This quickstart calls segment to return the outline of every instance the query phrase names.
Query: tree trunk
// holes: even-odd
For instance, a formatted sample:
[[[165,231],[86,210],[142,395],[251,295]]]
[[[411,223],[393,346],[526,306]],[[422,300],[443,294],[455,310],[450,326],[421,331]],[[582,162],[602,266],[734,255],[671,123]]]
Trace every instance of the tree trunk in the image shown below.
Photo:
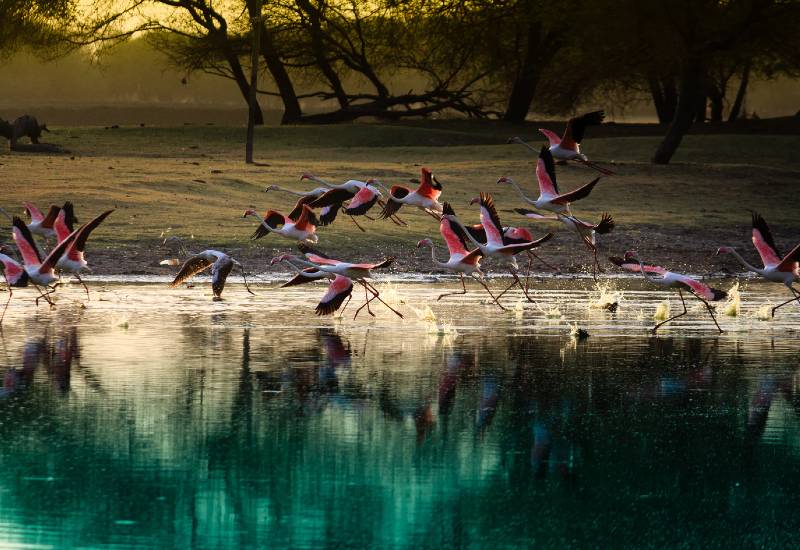
[[[671,122],[674,117],[678,96],[674,79],[671,77],[660,78],[653,76],[649,76],[648,82],[659,122],[663,124]]]
[[[250,86],[240,62],[237,56],[228,47],[224,47],[224,53],[225,57],[231,69],[233,76],[242,95],[246,102],[250,105],[249,96],[250,90]],[[254,119],[256,125],[263,125],[264,121],[262,112],[257,102],[254,109]]]
[[[697,113],[698,98],[702,97],[705,102],[705,95],[702,85],[703,66],[699,59],[690,59],[682,73],[679,98],[674,118],[664,138],[654,154],[652,162],[656,164],[668,164],[681,142],[683,137],[691,127],[692,121]]]
[[[709,120],[712,122],[721,122],[723,118],[724,100],[724,96],[717,90],[710,92],[708,97],[710,105],[710,116]]]
[[[262,20],[261,15],[261,0],[256,0],[257,15],[251,19],[251,31],[253,35],[251,47],[251,74],[249,94],[249,104],[248,123],[246,137],[246,164],[253,164],[253,152],[254,138],[255,116],[256,110],[260,110],[257,98],[258,70],[258,66],[260,39],[260,33]]]
[[[734,102],[731,107],[728,119],[728,122],[735,122],[740,115],[744,102],[749,81],[751,66],[751,62],[747,60],[742,70],[742,74],[741,79]]]
[[[694,116],[694,121],[701,124],[706,121],[707,97],[704,89],[702,89],[697,99],[695,115]]]
[[[526,52],[520,69],[516,77],[508,100],[504,118],[507,122],[518,123],[524,122],[530,109],[543,66],[542,60],[537,58],[537,53],[541,59],[541,52],[539,48],[541,40],[541,25],[535,21],[531,21],[528,31]]]
[[[340,79],[328,60],[321,25],[321,16],[319,10],[306,0],[297,0],[297,4],[308,14],[310,30],[312,49],[318,67],[327,80],[341,108],[349,106],[349,99],[345,91]]]

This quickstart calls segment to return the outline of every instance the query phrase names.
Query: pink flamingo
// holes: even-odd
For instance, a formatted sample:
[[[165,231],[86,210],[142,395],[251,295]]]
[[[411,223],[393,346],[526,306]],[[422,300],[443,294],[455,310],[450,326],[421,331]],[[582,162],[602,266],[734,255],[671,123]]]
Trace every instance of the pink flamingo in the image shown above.
[[[293,190],[276,185],[269,185],[264,192],[275,191],[279,191],[302,197],[295,206],[302,203],[307,204],[317,199],[330,189],[326,187],[319,187],[306,192],[302,192]],[[319,222],[319,226],[326,226],[332,224],[338,214],[341,204],[328,207],[322,208],[318,216]]]
[[[55,232],[53,226],[60,209],[55,205],[51,205],[46,217],[36,206],[29,202],[24,202],[25,211],[30,220],[27,226],[31,233],[38,235],[44,238],[50,238],[55,236]]]
[[[324,278],[329,278],[330,282],[328,287],[326,293],[318,304],[315,310],[317,315],[330,315],[337,311],[342,305],[346,298],[347,302],[341,312],[343,312],[352,297],[353,282],[350,278],[337,274],[333,274],[314,268],[299,268],[287,260],[281,260],[299,272],[292,279],[281,285],[282,288],[309,283]]]
[[[89,290],[79,275],[83,271],[91,271],[85,259],[84,254],[87,240],[92,231],[97,227],[115,210],[111,209],[99,215],[81,227],[81,231],[57,262],[56,267],[63,272],[73,274],[85,290],[89,300]],[[54,229],[59,243],[66,239],[72,232],[72,222],[75,220],[72,203],[68,201],[61,209],[54,224]]]
[[[756,267],[748,263],[733,247],[721,247],[717,250],[717,254],[727,253],[732,255],[747,269],[770,281],[785,284],[792,294],[792,298],[771,309],[773,318],[776,310],[783,306],[796,301],[800,304],[800,291],[793,287],[793,282],[800,282],[800,244],[796,245],[786,256],[782,255],[776,245],[770,230],[765,220],[758,213],[752,212],[752,241],[762,260],[763,268]]]
[[[174,279],[170,284],[170,288],[174,288],[195,275],[211,268],[213,300],[220,301],[222,292],[227,278],[234,266],[241,269],[246,289],[250,294],[254,295],[247,283],[242,264],[237,261],[225,253],[213,249],[209,249],[194,255],[187,259]]]
[[[389,190],[389,197],[380,217],[384,219],[394,216],[404,204],[416,206],[438,220],[442,211],[442,205],[438,200],[442,192],[442,186],[428,167],[422,167],[419,187],[413,191],[406,187],[398,185],[392,186]]]
[[[252,241],[258,239],[269,233],[273,233],[289,239],[314,243],[319,242],[316,233],[316,228],[319,222],[308,204],[303,203],[298,205],[300,209],[299,215],[296,211],[297,206],[288,217],[274,210],[267,210],[262,220],[253,208],[244,211],[243,218],[250,216],[258,218],[261,223],[251,237]]]
[[[721,300],[727,297],[727,292],[716,289],[685,275],[671,272],[662,267],[643,264],[631,250],[625,253],[624,258],[610,257],[609,260],[616,265],[628,271],[642,274],[646,280],[661,287],[677,289],[683,306],[683,312],[664,320],[653,327],[652,332],[655,333],[663,325],[686,314],[687,310],[682,291],[686,290],[703,303],[706,307],[720,333],[723,332],[716,320],[713,310],[708,302]]]
[[[588,196],[599,181],[599,177],[571,192],[560,194],[558,188],[553,157],[549,150],[543,145],[537,161],[536,173],[540,196],[534,199],[526,195],[515,181],[506,175],[498,179],[497,183],[507,183],[513,185],[524,201],[541,210],[547,210],[559,214],[570,214],[570,203],[582,199]]]

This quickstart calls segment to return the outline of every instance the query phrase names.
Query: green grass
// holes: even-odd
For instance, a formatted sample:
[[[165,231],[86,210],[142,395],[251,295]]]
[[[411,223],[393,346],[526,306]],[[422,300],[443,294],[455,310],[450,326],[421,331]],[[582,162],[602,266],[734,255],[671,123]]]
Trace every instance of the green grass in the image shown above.
[[[525,223],[511,209],[524,205],[511,188],[494,183],[500,175],[510,175],[535,195],[534,155],[522,147],[503,144],[509,133],[507,127],[471,125],[463,128],[362,124],[318,127],[264,127],[257,130],[256,157],[267,166],[246,166],[242,160],[244,129],[212,126],[165,128],[88,128],[58,129],[50,139],[71,149],[74,156],[0,155],[0,206],[18,212],[24,199],[43,206],[72,199],[80,217],[87,218],[110,206],[119,209],[95,234],[96,243],[109,247],[152,246],[163,233],[192,237],[202,246],[283,248],[291,243],[271,236],[254,245],[247,240],[255,223],[240,217],[245,208],[289,210],[295,197],[262,191],[270,183],[298,188],[311,188],[297,178],[308,169],[333,182],[378,177],[388,184],[408,184],[423,164],[432,167],[445,188],[443,196],[468,220],[477,219],[477,212],[467,204],[481,189],[494,193],[505,223]],[[611,163],[618,175],[603,180],[589,198],[575,205],[576,214],[592,219],[609,210],[619,224],[614,238],[636,240],[654,228],[678,231],[729,230],[732,238],[747,234],[748,208],[758,209],[789,240],[797,237],[797,197],[800,169],[795,153],[800,147],[800,136],[688,135],[671,166],[652,166],[648,161],[659,140],[654,137],[587,138],[584,149],[594,160]],[[406,207],[400,213],[411,225],[404,229],[385,221],[363,221],[369,232],[363,235],[346,217],[320,232],[321,246],[342,253],[376,255],[375,249],[391,253],[411,247],[423,236],[438,236],[438,228],[431,218]],[[559,184],[564,191],[586,182],[596,174],[581,166],[558,167]]]

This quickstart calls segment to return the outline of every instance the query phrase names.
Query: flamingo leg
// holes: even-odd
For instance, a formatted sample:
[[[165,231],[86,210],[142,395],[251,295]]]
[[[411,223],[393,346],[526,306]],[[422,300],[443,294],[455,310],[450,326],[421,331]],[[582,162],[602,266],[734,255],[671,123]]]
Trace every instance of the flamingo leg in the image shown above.
[[[797,301],[800,305],[800,291],[797,291],[794,287],[790,286],[789,288],[793,295],[792,298],[778,305],[773,308],[771,314],[773,318],[775,315],[775,311],[780,308],[792,302]]]
[[[507,287],[497,296],[496,300],[498,300],[506,293],[517,284],[516,281],[514,281]]]
[[[707,301],[695,295],[695,297],[699,299],[706,307],[720,334],[724,332],[719,325],[714,314],[713,309]]]
[[[593,162],[589,161],[585,161],[578,159],[573,159],[577,162],[585,165],[607,176],[614,175],[616,174],[612,171],[600,166]]]
[[[527,252],[529,259],[528,265],[526,270],[525,283],[524,292],[525,290],[526,294],[529,288],[529,278],[533,260],[534,255],[531,251],[527,251]]]
[[[409,225],[396,214],[393,214],[389,217],[398,225],[402,226],[406,226]]]
[[[366,214],[363,214],[363,216],[367,219],[371,221],[375,221],[375,219]]]
[[[513,269],[508,269],[515,281],[515,284],[519,286],[528,301],[532,303],[537,303],[528,293],[528,289],[522,283],[517,274]]]
[[[453,292],[441,294],[437,299],[437,301],[441,300],[442,297],[453,295],[461,295],[466,294],[466,290],[464,278],[462,273],[459,273],[459,276],[462,283],[462,288],[464,289],[460,292]]]
[[[501,310],[506,311],[507,309],[498,302],[500,296],[496,297],[494,296],[488,286],[484,281],[474,274],[471,274],[472,278],[476,280],[480,284],[481,284],[493,300],[498,306]]]
[[[438,221],[441,221],[441,215],[435,212],[428,209],[424,209],[424,211]]]
[[[682,293],[681,289],[678,289],[679,294],[682,304],[683,308],[683,312],[678,314],[663,321],[654,326],[651,333],[655,334],[658,329],[665,324],[686,314],[687,314],[687,310],[685,302]]]
[[[340,312],[340,315],[343,315],[345,310],[349,304],[352,298],[352,293],[348,296],[347,300],[342,308]]]
[[[550,264],[537,255],[531,251],[527,251],[531,255],[537,260],[550,269],[555,272],[560,272],[560,269]]]
[[[243,266],[240,266],[244,283],[246,289],[251,295],[255,295],[255,294],[250,288],[246,278],[246,274],[244,269]]]
[[[9,294],[8,298],[5,304],[2,314],[0,314],[0,326],[2,326],[3,319],[12,297],[13,293],[10,283],[9,284],[7,279],[4,272],[3,275],[6,281],[7,287]]]
[[[81,278],[78,273],[75,273],[74,275],[78,281],[83,287],[86,293],[87,297],[87,301],[90,301],[89,291],[88,288],[84,282]]]
[[[358,281],[364,286],[365,292],[365,299],[366,297],[365,303],[356,310],[353,320],[355,320],[362,309],[366,307],[369,314],[374,317],[375,316],[371,311],[369,307],[369,303],[375,298],[373,297],[369,297],[367,293],[367,288],[363,281]]]
[[[55,288],[48,288],[47,292],[43,291],[39,286],[34,284],[33,286],[40,292],[40,296],[36,298],[35,303],[38,307],[40,299],[44,299],[51,307],[55,307],[55,305],[49,297],[49,294],[55,293]]]
[[[374,288],[371,284],[364,281],[365,286],[367,286],[373,294],[375,299],[376,299],[382,303],[393,312],[401,318],[403,318],[402,314],[393,308],[383,300],[380,298],[379,294],[380,294],[378,290]]]
[[[353,222],[362,232],[366,232],[366,231],[356,220],[353,216],[350,216],[350,217]]]

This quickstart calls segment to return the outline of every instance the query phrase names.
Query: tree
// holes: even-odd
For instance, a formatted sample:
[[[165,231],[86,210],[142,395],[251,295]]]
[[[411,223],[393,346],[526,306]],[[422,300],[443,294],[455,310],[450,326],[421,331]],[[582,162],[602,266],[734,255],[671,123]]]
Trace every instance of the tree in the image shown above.
[[[6,56],[27,45],[35,50],[50,49],[62,43],[66,27],[72,19],[75,11],[74,0],[1,0],[0,5],[0,56]]]

